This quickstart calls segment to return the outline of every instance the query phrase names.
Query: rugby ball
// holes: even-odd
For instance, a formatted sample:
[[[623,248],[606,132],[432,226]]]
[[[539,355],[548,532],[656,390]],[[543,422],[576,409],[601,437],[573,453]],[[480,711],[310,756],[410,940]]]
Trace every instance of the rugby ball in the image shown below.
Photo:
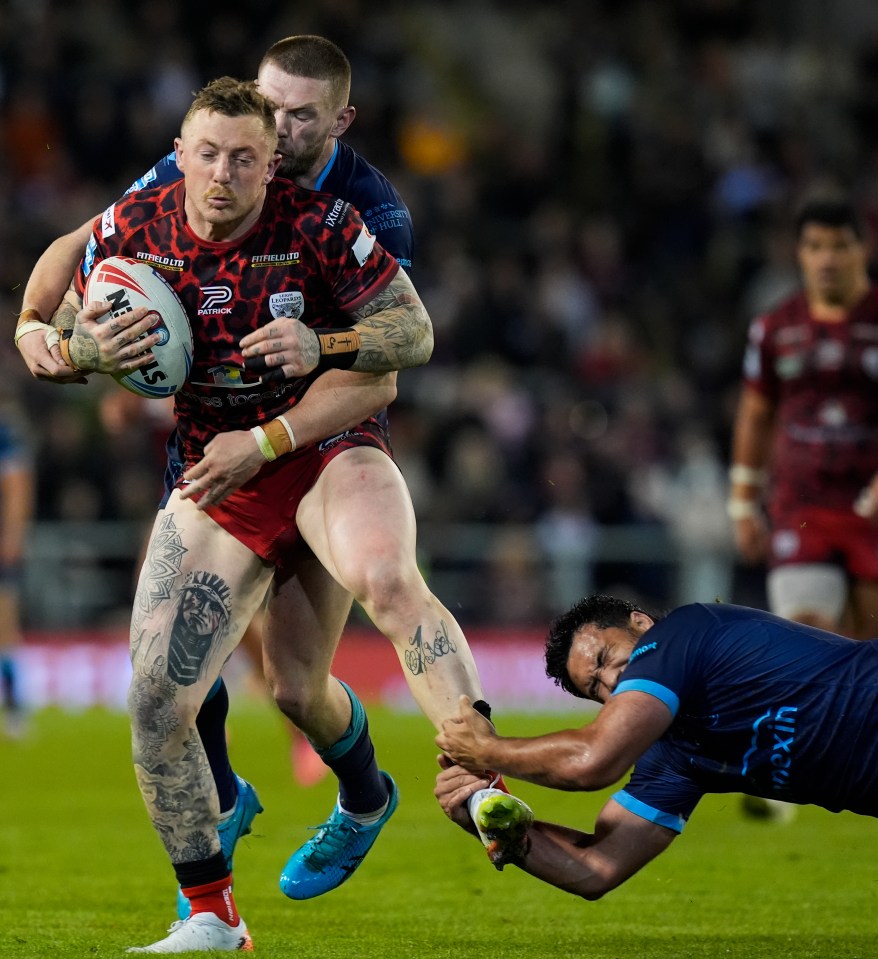
[[[178,393],[188,377],[193,357],[193,340],[188,316],[176,292],[158,271],[147,262],[114,255],[101,261],[92,269],[85,286],[83,300],[85,305],[95,301],[110,301],[112,309],[99,319],[101,323],[140,307],[146,307],[158,315],[159,319],[146,335],[158,332],[162,338],[152,349],[154,361],[130,373],[113,377],[124,387],[134,393],[147,398],[163,398]]]

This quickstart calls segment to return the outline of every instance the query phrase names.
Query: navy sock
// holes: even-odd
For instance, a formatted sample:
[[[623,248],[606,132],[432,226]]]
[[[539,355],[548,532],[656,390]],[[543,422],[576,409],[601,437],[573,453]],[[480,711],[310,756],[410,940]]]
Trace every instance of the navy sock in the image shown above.
[[[333,745],[325,750],[315,747],[317,752],[339,779],[339,801],[345,810],[352,813],[368,813],[379,809],[388,799],[388,786],[378,767],[368,727],[368,721],[362,704],[347,684],[341,683],[351,700],[352,710],[351,723],[343,736]]]
[[[225,723],[229,708],[229,700],[226,686],[220,676],[209,692],[196,718],[196,725],[206,753],[216,785],[221,812],[226,812],[234,806],[238,793],[237,781],[230,764],[227,746]]]
[[[198,886],[223,879],[230,874],[223,853],[219,851],[208,859],[173,864],[177,880],[181,887],[189,887]]]
[[[15,711],[20,707],[18,696],[18,688],[15,662],[12,657],[3,655],[0,659],[0,684],[2,684],[2,703],[10,712]]]

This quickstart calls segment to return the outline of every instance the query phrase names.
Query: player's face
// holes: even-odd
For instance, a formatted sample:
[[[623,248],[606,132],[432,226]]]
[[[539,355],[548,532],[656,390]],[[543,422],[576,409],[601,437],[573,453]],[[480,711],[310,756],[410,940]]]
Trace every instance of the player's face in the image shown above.
[[[274,137],[266,130],[260,118],[253,116],[230,117],[204,110],[190,116],[176,142],[178,164],[184,174],[186,190],[186,212],[192,229],[203,238],[217,240],[228,239],[249,229],[261,212],[267,183],[271,180],[276,166]]]
[[[586,624],[577,631],[572,642],[567,665],[569,675],[574,684],[587,698],[605,704],[614,690],[637,642],[652,622],[648,617],[641,618],[643,614],[632,614],[632,622],[626,627],[616,627],[600,628],[592,624]]]
[[[224,616],[224,610],[214,599],[198,590],[190,590],[184,595],[182,609],[183,619],[190,630],[197,635],[211,635],[215,632]]]
[[[814,223],[806,223],[801,232],[798,245],[798,256],[805,288],[808,295],[825,303],[846,306],[851,296],[858,295],[866,278],[868,254],[865,245],[849,226],[836,227]]]
[[[260,92],[276,104],[275,119],[279,141],[278,150],[282,158],[278,174],[291,179],[306,178],[312,174],[316,176],[328,160],[333,146],[332,139],[343,131],[350,121],[345,119],[346,112],[352,108],[339,109],[331,98],[331,83],[327,81],[289,75],[275,65],[267,64],[260,69],[257,81]]]

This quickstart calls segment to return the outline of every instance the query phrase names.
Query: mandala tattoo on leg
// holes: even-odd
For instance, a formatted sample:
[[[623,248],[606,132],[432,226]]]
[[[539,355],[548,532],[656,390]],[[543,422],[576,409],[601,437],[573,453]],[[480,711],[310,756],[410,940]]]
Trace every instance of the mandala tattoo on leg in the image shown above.
[[[161,602],[170,599],[174,585],[182,569],[182,559],[188,550],[183,545],[180,533],[174,522],[173,514],[164,516],[152,540],[142,583],[137,596],[137,606],[134,613],[134,621],[139,622],[146,616],[155,610]]]
[[[425,673],[428,667],[434,664],[438,658],[457,652],[456,644],[449,635],[447,624],[441,619],[439,628],[435,631],[432,644],[423,639],[422,626],[418,626],[414,636],[409,639],[409,648],[405,653],[405,663],[410,672],[416,676]]]

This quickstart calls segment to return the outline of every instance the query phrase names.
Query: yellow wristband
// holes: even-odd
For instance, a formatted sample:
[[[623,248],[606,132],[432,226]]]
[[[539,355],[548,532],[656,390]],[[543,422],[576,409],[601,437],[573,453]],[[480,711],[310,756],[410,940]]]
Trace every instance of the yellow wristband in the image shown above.
[[[251,432],[256,440],[258,446],[266,461],[272,462],[277,458],[277,454],[274,449],[270,440],[261,426],[256,426],[251,428]]]
[[[732,484],[737,484],[763,487],[767,479],[767,475],[764,469],[752,467],[742,464],[733,464],[729,471],[729,479]]]
[[[757,516],[760,512],[760,506],[757,500],[737,498],[731,498],[726,503],[727,514],[731,520],[736,521]]]
[[[296,450],[297,446],[295,435],[292,426],[284,416],[280,416],[276,418],[275,422],[279,422],[285,429],[288,435],[291,445],[291,452]]]

